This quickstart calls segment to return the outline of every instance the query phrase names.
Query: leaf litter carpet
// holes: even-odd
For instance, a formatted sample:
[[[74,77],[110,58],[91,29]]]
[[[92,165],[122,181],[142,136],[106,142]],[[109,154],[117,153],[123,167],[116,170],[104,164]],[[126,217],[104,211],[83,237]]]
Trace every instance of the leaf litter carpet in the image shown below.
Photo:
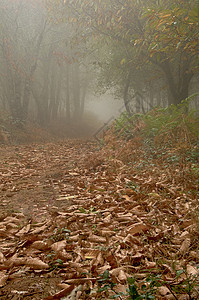
[[[176,275],[172,266],[175,265],[176,270],[185,269],[189,276],[194,276],[198,273],[199,254],[198,231],[199,223],[195,212],[198,206],[198,200],[179,193],[171,188],[172,182],[161,183],[161,174],[153,178],[149,170],[140,174],[136,174],[119,160],[114,160],[98,150],[98,145],[92,141],[87,142],[72,140],[61,143],[40,145],[10,146],[1,146],[0,153],[0,299],[109,299],[113,294],[103,291],[99,292],[99,279],[101,274],[108,270],[116,292],[126,292],[127,287],[127,277],[135,276],[138,281],[146,278],[148,273],[156,275],[160,273],[168,284],[158,287],[156,299],[175,299],[169,289],[170,283],[175,283]],[[187,299],[184,294],[177,299]],[[124,294],[120,299],[129,299]],[[197,299],[198,291],[193,296]],[[183,275],[177,280],[183,280]]]

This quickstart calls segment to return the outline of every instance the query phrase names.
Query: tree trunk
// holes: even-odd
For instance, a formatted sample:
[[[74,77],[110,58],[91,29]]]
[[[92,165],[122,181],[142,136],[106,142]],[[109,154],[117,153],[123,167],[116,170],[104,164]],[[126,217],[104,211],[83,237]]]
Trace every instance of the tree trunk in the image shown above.
[[[189,62],[184,60],[182,68],[182,72],[179,76],[178,81],[178,85],[175,81],[174,75],[172,73],[171,68],[169,62],[165,62],[161,64],[163,70],[165,74],[168,84],[169,93],[168,101],[168,105],[175,104],[173,105],[177,105],[179,104],[189,96],[189,86],[192,76],[193,78],[193,73],[189,71]]]
[[[79,121],[81,116],[80,98],[80,73],[79,66],[76,62],[73,67],[73,96],[74,112],[73,117],[75,121]]]
[[[70,94],[69,85],[70,87],[69,80],[69,65],[67,65],[66,76],[66,96],[65,100],[66,114],[66,119],[69,124],[71,120],[70,107]]]
[[[85,101],[88,87],[89,83],[89,79],[88,76],[85,80],[84,84],[82,88],[82,93],[81,97],[80,110],[81,117],[83,116],[85,105]]]
[[[31,79],[27,78],[26,77],[24,90],[23,103],[23,115],[25,120],[27,119],[28,115],[28,111],[30,99],[31,92],[30,83],[31,85],[30,80]]]
[[[130,109],[128,95],[129,89],[131,78],[131,73],[130,71],[126,80],[124,91],[123,98],[125,107],[128,114],[130,117],[132,114]]]

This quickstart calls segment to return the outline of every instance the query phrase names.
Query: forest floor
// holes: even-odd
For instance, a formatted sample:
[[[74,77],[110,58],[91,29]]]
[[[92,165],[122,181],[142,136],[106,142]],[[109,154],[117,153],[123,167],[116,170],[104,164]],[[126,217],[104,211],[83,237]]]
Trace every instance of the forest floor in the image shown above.
[[[160,158],[158,153],[153,153],[153,157],[145,157],[142,148],[132,149],[129,143],[124,147],[120,144],[120,156],[115,157],[109,148],[101,149],[97,141],[67,140],[61,142],[12,146],[0,145],[0,299],[109,299],[113,296],[119,299],[129,299],[125,290],[131,287],[131,299],[137,299],[132,293],[145,295],[145,299],[153,294],[156,299],[199,299],[198,279],[199,251],[198,168],[187,163],[175,164],[168,156]],[[133,165],[127,164],[122,156],[128,150],[134,159]],[[127,286],[127,277],[134,277],[136,281]]]

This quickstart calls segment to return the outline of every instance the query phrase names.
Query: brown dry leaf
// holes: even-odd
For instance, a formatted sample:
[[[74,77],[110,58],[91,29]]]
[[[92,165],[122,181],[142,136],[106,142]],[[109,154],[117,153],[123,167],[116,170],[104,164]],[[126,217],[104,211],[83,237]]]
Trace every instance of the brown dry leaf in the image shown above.
[[[1,264],[5,262],[6,259],[5,258],[3,253],[1,251],[0,253],[0,262]]]
[[[25,261],[25,265],[29,266],[30,267],[35,270],[39,270],[48,269],[49,267],[50,266],[39,259],[37,258],[26,258]]]
[[[63,249],[62,251],[57,252],[57,255],[56,253],[57,258],[59,258],[64,261],[72,260],[73,258],[72,254],[71,254],[65,251],[67,250]]]
[[[99,254],[99,250],[97,250],[89,249],[88,253],[87,250],[85,254],[84,252],[84,258],[87,259],[95,259],[98,255]]]
[[[48,243],[46,243],[42,241],[35,241],[31,246],[32,248],[37,249],[43,251],[47,250],[49,248],[47,244]]]
[[[56,252],[62,251],[66,246],[67,243],[66,240],[62,240],[62,241],[57,242],[51,245],[51,249]]]
[[[56,285],[62,289],[66,289],[70,287],[70,285],[64,283],[60,283]]]
[[[183,240],[186,238],[190,238],[190,233],[187,231],[183,231],[185,232],[182,232],[181,236],[180,234],[180,239]]]
[[[23,267],[21,268],[17,271],[13,273],[10,275],[9,274],[9,279],[12,279],[10,280],[23,277],[27,274],[25,273],[28,273],[30,271],[29,267]]]
[[[61,201],[73,199],[79,197],[77,195],[73,195],[69,196],[65,195],[61,195],[55,200],[60,201]]]
[[[79,239],[79,235],[73,235],[75,236],[70,236],[70,241],[72,241],[77,242]]]
[[[132,214],[129,214],[125,215],[117,215],[119,216],[115,219],[119,222],[128,222],[132,221]]]
[[[106,237],[110,237],[116,234],[115,233],[114,231],[106,230],[101,230],[100,233],[101,236]]]
[[[62,298],[68,295],[72,292],[75,287],[75,285],[71,284],[73,285],[71,285],[67,288],[63,289],[63,290],[57,293],[52,296],[50,296],[46,298],[42,299],[45,300],[57,300]]]
[[[183,295],[179,295],[178,300],[189,300],[190,299],[189,295],[185,294],[181,294]],[[196,296],[197,298],[197,295]],[[173,300],[173,299],[172,298],[172,300]]]
[[[21,222],[22,221],[18,219],[18,218],[10,216],[9,216],[5,218],[4,221],[5,222],[1,222],[5,224],[12,223],[20,224]]]
[[[87,269],[85,268],[84,267],[82,264],[74,262],[69,261],[69,266],[74,269],[76,269],[76,271],[82,274],[83,273],[87,273]]]
[[[117,284],[114,288],[114,290],[118,293],[122,293],[126,294],[126,291],[128,287],[127,285]]]
[[[170,290],[166,287],[164,286],[160,286],[162,287],[158,287],[158,291],[161,296],[166,296],[164,295],[170,294]]]
[[[157,266],[156,262],[151,262],[146,259],[145,258],[146,266],[147,269],[154,268]]]
[[[31,227],[29,223],[28,225],[24,226],[20,231],[19,230],[17,234],[16,232],[16,236],[21,236],[28,233],[30,231],[30,227]]]
[[[122,282],[126,282],[127,278],[127,277],[126,273],[122,270],[120,270],[118,276],[119,281]]]
[[[127,195],[123,195],[122,197],[128,201],[131,201],[131,198]]]
[[[107,254],[106,257],[107,262],[110,264],[113,269],[117,268],[118,267],[118,263],[114,254],[110,252],[110,253]]]
[[[93,261],[92,265],[96,266],[97,267],[99,265],[103,266],[102,265],[104,264],[104,260],[101,252],[100,252],[95,260]]]
[[[152,192],[148,194],[149,197],[156,200],[161,198],[162,197],[158,194],[154,192]]]
[[[44,231],[47,227],[47,225],[43,225],[42,227],[39,227],[34,230],[31,230],[31,234],[38,234]]]
[[[75,300],[81,299],[80,298],[82,294],[82,291],[77,291],[76,295],[76,299]]]
[[[96,243],[106,243],[106,238],[99,236],[95,235],[91,235],[90,237],[89,235],[88,241]]]
[[[199,276],[199,269],[195,268],[194,266],[188,265],[187,266],[187,274],[189,275],[193,275],[193,276],[198,274]]]
[[[143,254],[138,252],[136,255],[130,257],[132,264],[135,265],[139,264],[144,257],[144,255]]]
[[[24,257],[17,257],[17,254],[13,255],[7,262],[6,260],[6,264],[8,264],[8,266],[18,266],[25,265],[26,261],[26,258]]]
[[[48,264],[47,264],[43,262],[39,259],[38,258],[26,257],[17,257],[17,254],[14,255],[14,256],[9,259],[6,263],[9,266],[20,266],[25,265],[34,269],[39,270],[45,269],[49,268]]]
[[[119,268],[115,268],[110,271],[110,275],[111,274],[115,277],[117,277],[122,269],[123,271],[124,269],[124,267],[117,267]]]
[[[106,270],[110,270],[111,269],[111,266],[109,265],[105,265],[105,266],[98,268],[97,269],[97,273],[99,274],[103,274]],[[111,272],[112,271],[110,271],[110,272]]]
[[[140,241],[135,237],[130,234],[128,234],[122,242],[121,244],[123,244],[123,243],[128,245],[131,246],[136,245],[140,245]]]
[[[164,271],[164,273],[169,273],[173,276],[175,276],[175,273],[172,267],[167,264],[162,264],[162,267]]]
[[[5,238],[11,234],[9,232],[8,234],[6,227],[4,229],[0,229],[0,237]]]
[[[7,280],[9,277],[10,276],[6,275],[6,271],[1,271],[0,274],[0,287],[2,287],[6,284]]]
[[[190,251],[190,257],[195,260],[198,261],[199,261],[199,251]]]
[[[73,284],[77,285],[89,282],[89,281],[94,282],[96,281],[96,278],[80,278],[76,279],[73,279],[65,280],[65,283],[69,284]]]
[[[110,224],[111,222],[112,217],[110,213],[109,215],[104,218],[103,221],[105,224]]]
[[[186,254],[184,253],[188,252],[191,242],[190,238],[186,238],[183,242],[179,250],[180,255],[181,254]]]
[[[139,233],[148,231],[150,228],[150,227],[145,224],[141,222],[139,223],[137,223],[130,227],[132,228],[128,229],[128,233],[132,235],[134,235],[139,234]]]
[[[14,223],[8,223],[6,226],[7,229],[11,232],[12,231],[13,232],[17,232],[18,230],[18,225]]]

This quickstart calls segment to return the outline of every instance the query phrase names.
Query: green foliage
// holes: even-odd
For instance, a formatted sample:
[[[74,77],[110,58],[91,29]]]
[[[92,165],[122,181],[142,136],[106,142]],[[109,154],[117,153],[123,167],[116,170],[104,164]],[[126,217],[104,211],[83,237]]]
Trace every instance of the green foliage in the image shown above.
[[[128,286],[129,286],[127,291],[131,299],[137,300],[146,299],[156,299],[157,289],[162,286],[167,287],[168,289],[175,299],[178,299],[178,295],[183,295],[181,294],[187,295],[189,300],[193,299],[193,291],[199,296],[197,288],[199,287],[199,273],[194,275],[188,274],[186,269],[181,269],[176,271],[176,275],[175,279],[171,282],[164,280],[163,276],[159,274],[155,275],[151,274],[146,278],[138,283],[133,277],[128,278]],[[184,274],[184,278],[180,276]]]
[[[191,56],[197,59],[198,55],[198,49],[197,51],[198,44],[196,40],[198,39],[198,32],[197,28],[199,24],[198,5],[198,0],[185,1],[179,0],[181,1],[172,1],[162,2],[157,6],[150,6],[143,15],[144,20],[148,20],[146,28],[146,32],[150,33],[149,50],[151,57],[155,56],[156,58],[160,60],[163,52],[167,54],[171,60],[173,55],[178,52],[187,53]]]
[[[107,270],[101,275],[100,275],[97,281],[99,286],[98,293],[105,293],[109,291],[110,291],[115,294],[113,296],[109,296],[109,299],[122,299],[122,296],[127,295],[122,292],[116,292],[114,289],[114,288],[116,285],[117,284],[113,282],[110,274],[108,270]]]
[[[80,213],[90,214],[91,213],[96,214],[99,212],[95,210],[97,209],[95,207],[91,207],[89,208],[91,209],[87,210],[82,207],[79,208]]]
[[[52,242],[57,242],[65,239],[68,240],[69,238],[70,233],[71,231],[69,229],[65,228],[55,228],[53,235],[50,236],[50,239],[54,241]]]
[[[168,100],[177,104],[187,97],[189,84],[192,77],[198,70],[198,40],[199,34],[198,27],[199,23],[198,12],[198,0],[183,1],[185,0],[151,1],[141,0],[137,1],[115,0],[110,1],[104,0],[97,1],[89,0],[81,1],[69,0],[64,2],[64,7],[74,15],[71,19],[71,23],[76,26],[78,22],[78,28],[84,28],[87,34],[83,31],[77,35],[81,35],[80,41],[86,39],[93,42],[94,45],[98,44],[99,53],[98,57],[99,61],[95,63],[101,75],[100,80],[100,86],[109,88],[113,87],[118,92],[116,96],[121,96],[127,83],[128,74],[131,74],[130,87],[136,91],[144,87],[154,79],[163,79],[172,97]]]
[[[142,135],[145,140],[146,144],[152,145],[150,141],[159,145],[163,143],[167,144],[171,146],[183,141],[187,144],[198,141],[199,137],[199,118],[196,112],[192,110],[188,111],[188,107],[191,97],[177,106],[172,105],[167,108],[156,108],[152,110],[146,114],[136,114],[130,117],[125,113],[121,115],[119,119],[115,123],[115,133],[127,139],[134,138],[137,134]],[[193,155],[197,156],[197,151],[195,150]]]
[[[107,269],[103,274],[99,276],[98,280],[97,280],[99,288],[98,289],[98,293],[107,293],[111,291],[115,295],[111,296],[109,294],[109,299],[113,299],[117,298],[122,299],[122,296],[129,296],[129,299],[135,300],[139,300],[144,299],[149,300],[156,299],[157,291],[158,293],[158,288],[163,287],[167,287],[168,289],[175,299],[178,299],[178,296],[183,294],[188,296],[190,300],[193,299],[193,291],[199,295],[197,289],[199,285],[198,278],[199,280],[199,274],[192,275],[188,275],[187,270],[185,269],[182,269],[175,271],[176,277],[171,282],[164,280],[163,275],[159,274],[150,274],[142,280],[137,281],[134,277],[130,277],[127,279],[128,285],[127,293],[120,292],[116,292],[114,288],[115,288],[117,284],[113,282],[110,274]],[[183,273],[185,275],[182,277]]]
[[[63,261],[60,259],[55,259],[57,260],[50,261],[49,264],[49,271],[51,271],[57,269],[63,268]]]
[[[128,291],[131,300],[132,299],[138,300],[143,299],[155,299],[155,296],[157,288],[161,285],[159,281],[159,275],[155,275],[157,276],[150,276],[148,277],[142,282],[140,290],[137,285],[135,278],[132,277],[128,278],[128,283],[129,287],[127,291]]]

